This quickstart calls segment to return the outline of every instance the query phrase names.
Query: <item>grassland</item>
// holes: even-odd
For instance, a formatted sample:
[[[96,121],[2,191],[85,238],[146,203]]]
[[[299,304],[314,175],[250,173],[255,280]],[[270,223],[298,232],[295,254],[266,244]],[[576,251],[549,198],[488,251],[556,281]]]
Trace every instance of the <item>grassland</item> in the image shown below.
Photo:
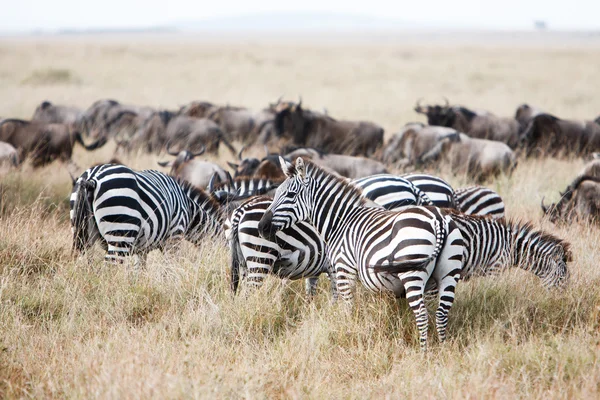
[[[521,161],[514,174],[488,183],[504,197],[510,217],[529,221],[572,242],[571,286],[561,292],[544,290],[533,276],[520,271],[460,284],[449,327],[449,340],[442,346],[434,339],[427,355],[419,352],[414,321],[404,302],[359,290],[356,305],[351,311],[329,302],[326,282],[321,282],[321,293],[312,301],[307,301],[300,282],[284,285],[272,278],[262,290],[233,298],[228,289],[228,255],[223,238],[217,238],[198,249],[187,246],[172,254],[151,253],[147,270],[103,266],[100,250],[87,260],[73,260],[68,215],[69,176],[66,167],[58,163],[36,171],[27,166],[0,178],[0,398],[400,398],[597,398],[600,391],[600,229],[584,224],[555,226],[542,219],[538,201],[544,196],[553,200],[585,163],[580,159]],[[225,41],[175,36],[152,38],[131,36],[126,38],[3,39],[0,43],[0,116],[28,118],[43,99],[86,107],[96,99],[110,97],[125,102],[172,108],[196,98],[260,108],[283,94],[294,99],[300,93],[308,107],[325,108],[334,116],[374,120],[383,125],[389,135],[406,122],[420,119],[411,109],[417,97],[439,102],[444,95],[453,101],[511,116],[519,103],[528,102],[565,117],[593,119],[600,113],[596,82],[600,81],[600,46],[497,42],[437,40],[328,41],[257,38]],[[110,145],[92,154],[77,149],[74,160],[80,168],[111,158],[114,147]],[[135,168],[155,167],[156,156],[141,155],[123,158]],[[469,182],[442,170],[436,172],[458,187]],[[216,158],[224,163],[228,154]]]

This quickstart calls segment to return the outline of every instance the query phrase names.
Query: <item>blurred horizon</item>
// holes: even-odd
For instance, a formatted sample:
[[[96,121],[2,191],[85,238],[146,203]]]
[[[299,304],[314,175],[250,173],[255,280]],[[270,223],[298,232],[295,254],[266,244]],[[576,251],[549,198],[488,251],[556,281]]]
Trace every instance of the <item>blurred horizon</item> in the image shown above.
[[[101,3],[87,3],[76,0],[56,0],[52,3],[39,0],[25,0],[7,5],[0,16],[0,34],[44,34],[163,31],[172,32],[193,32],[197,31],[254,33],[267,32],[365,32],[430,30],[498,31],[530,31],[543,30],[577,32],[589,32],[600,31],[600,2],[572,0],[567,7],[541,0],[507,0],[499,4],[481,4],[476,0],[457,0],[451,3],[440,0],[431,0],[425,3],[390,3],[380,0],[357,3],[335,0],[325,1],[307,0],[300,3],[285,3],[268,0],[257,0],[253,2],[233,1],[205,4],[190,3],[182,0],[171,0],[167,6],[157,0],[106,0]]]

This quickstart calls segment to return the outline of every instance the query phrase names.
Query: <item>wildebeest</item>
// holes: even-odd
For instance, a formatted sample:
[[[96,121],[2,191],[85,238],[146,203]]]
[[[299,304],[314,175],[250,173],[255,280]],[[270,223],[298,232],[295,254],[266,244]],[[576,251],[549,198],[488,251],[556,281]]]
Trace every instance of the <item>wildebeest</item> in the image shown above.
[[[167,149],[168,154],[176,156],[176,160],[165,162],[157,162],[161,167],[171,167],[169,175],[182,179],[190,183],[197,188],[206,189],[210,182],[212,176],[216,174],[221,181],[225,181],[231,178],[229,174],[217,164],[207,161],[193,159],[204,153],[204,148],[196,153],[184,150],[178,152],[173,152],[169,149]]]
[[[433,161],[443,160],[451,166],[453,172],[457,174],[465,174],[474,179],[480,181],[484,180],[499,173],[505,173],[510,174],[517,164],[515,153],[504,143],[497,141],[473,138],[461,133],[456,132],[447,135],[439,139],[437,145],[430,150],[420,158],[420,163],[427,163]]]
[[[520,135],[520,142],[525,151],[527,156],[542,154],[547,154],[553,156],[569,154],[581,155],[600,150],[600,126],[597,122],[593,121],[564,120],[547,113],[542,113],[532,117]]]
[[[87,146],[82,138],[80,133],[71,129],[68,125],[60,124],[50,124],[33,121],[34,122],[16,119],[7,119],[0,122],[0,140],[9,143],[17,149],[21,162],[30,155],[33,167],[38,167],[49,163],[58,158],[64,162],[69,161],[72,155],[73,147],[76,142],[80,143],[86,150],[94,150],[104,145],[107,141],[102,138]]]
[[[54,104],[48,101],[44,101],[39,105],[37,106],[31,120],[34,121],[49,123],[55,123],[69,125],[74,129],[78,129],[79,128],[78,124],[80,123],[83,112],[80,108],[76,107]]]
[[[548,206],[544,206],[544,199],[542,199],[541,206],[543,212],[553,223],[568,222],[576,219],[582,221],[600,222],[600,177],[584,175],[577,177],[567,188],[562,194],[559,201]]]
[[[283,179],[284,175],[279,163],[279,154],[271,154],[265,146],[266,154],[262,159],[254,158],[242,158],[242,154],[245,148],[242,148],[238,154],[238,158],[239,162],[237,163],[228,162],[228,164],[235,172],[235,177],[244,176],[251,176],[272,179]]]
[[[330,153],[370,156],[383,144],[384,131],[382,127],[371,122],[359,121],[349,121],[337,120],[327,115],[302,108],[301,100],[297,105],[289,102],[281,103],[277,106],[277,113],[275,117],[275,124],[276,134],[280,137],[290,137],[295,146],[315,148]]]
[[[381,162],[363,157],[359,157],[344,155],[324,153],[311,148],[299,148],[287,153],[285,156],[286,159],[293,160],[298,157],[302,157],[310,160],[317,165],[330,171],[332,171],[340,175],[351,179],[355,179],[378,174],[383,174],[388,172],[385,166]]]
[[[445,105],[422,106],[418,101],[415,107],[416,112],[427,116],[429,126],[430,125],[450,127],[456,130],[474,138],[493,140],[504,142],[513,149],[517,147],[519,143],[519,123],[516,119],[509,117],[499,117],[487,111],[477,111],[461,106],[450,106],[447,101]]]
[[[421,156],[438,144],[438,140],[446,135],[457,132],[452,128],[436,126],[426,126],[421,123],[409,123],[404,126],[402,130],[394,135],[388,142],[383,150],[382,159],[384,163],[398,163],[400,166],[413,165],[419,160]]]
[[[94,138],[105,137],[112,137],[116,135],[121,135],[125,137],[131,137],[137,130],[152,114],[155,110],[149,107],[129,105],[125,105],[111,99],[103,99],[95,102],[85,111],[81,114],[81,128],[82,132]]]
[[[0,142],[0,167],[14,167],[18,166],[20,162],[17,150],[11,144],[4,142]]]

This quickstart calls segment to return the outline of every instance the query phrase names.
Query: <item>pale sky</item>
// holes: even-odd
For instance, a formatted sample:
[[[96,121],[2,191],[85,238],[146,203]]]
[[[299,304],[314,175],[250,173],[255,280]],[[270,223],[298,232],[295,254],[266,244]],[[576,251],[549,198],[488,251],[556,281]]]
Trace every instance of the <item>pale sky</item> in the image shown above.
[[[600,0],[572,0],[566,1],[544,0],[504,0],[488,1],[466,0],[412,0],[408,1],[388,0],[290,0],[99,0],[92,2],[81,0],[1,0],[0,5],[0,31],[28,31],[36,29],[51,30],[62,29],[135,28],[155,26],[167,26],[180,21],[194,21],[208,18],[277,12],[335,12],[385,18],[413,23],[419,23],[448,28],[531,29],[535,20],[545,20],[551,29],[570,30],[600,30]]]

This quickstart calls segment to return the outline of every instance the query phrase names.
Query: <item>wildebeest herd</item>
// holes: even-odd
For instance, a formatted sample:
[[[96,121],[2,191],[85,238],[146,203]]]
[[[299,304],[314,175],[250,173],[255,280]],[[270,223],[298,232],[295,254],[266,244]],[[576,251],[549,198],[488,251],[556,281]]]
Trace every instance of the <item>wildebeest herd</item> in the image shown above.
[[[80,255],[98,241],[106,250],[106,261],[121,262],[132,254],[137,265],[144,266],[148,252],[156,248],[164,251],[184,239],[201,246],[207,235],[223,234],[231,250],[231,287],[235,293],[241,283],[256,289],[269,274],[288,279],[306,279],[308,295],[314,295],[318,276],[325,272],[331,281],[332,296],[352,301],[352,290],[357,279],[370,290],[387,292],[406,298],[416,318],[422,348],[427,344],[427,316],[424,294],[436,292],[439,302],[435,317],[439,338],[443,341],[457,281],[515,266],[538,275],[546,286],[563,287],[569,279],[567,265],[572,256],[567,243],[526,223],[506,220],[504,204],[498,193],[481,185],[456,189],[439,177],[414,171],[424,166],[447,166],[456,174],[466,175],[479,184],[499,174],[511,174],[521,157],[587,157],[591,161],[566,189],[559,202],[541,208],[552,222],[576,219],[597,221],[600,210],[600,118],[593,121],[568,121],[527,105],[518,106],[514,118],[496,116],[490,112],[449,105],[415,105],[415,111],[426,116],[429,124],[408,123],[384,144],[384,128],[372,122],[337,120],[326,113],[307,109],[301,102],[278,101],[257,112],[244,108],[195,101],[176,110],[160,110],[123,104],[109,99],[96,101],[86,110],[44,102],[36,108],[32,120],[6,119],[0,121],[0,159],[16,167],[28,157],[36,168],[58,159],[69,163],[76,142],[91,152],[114,140],[118,154],[145,152],[174,157],[158,165],[171,168],[169,174],[153,171],[136,171],[118,162],[93,166],[74,180],[70,203],[74,251]],[[223,144],[235,159],[227,163],[233,174],[216,163],[198,159],[203,153],[217,153]],[[245,149],[252,146],[266,149],[264,158],[243,158]],[[390,167],[411,169],[403,175],[389,174]]]

